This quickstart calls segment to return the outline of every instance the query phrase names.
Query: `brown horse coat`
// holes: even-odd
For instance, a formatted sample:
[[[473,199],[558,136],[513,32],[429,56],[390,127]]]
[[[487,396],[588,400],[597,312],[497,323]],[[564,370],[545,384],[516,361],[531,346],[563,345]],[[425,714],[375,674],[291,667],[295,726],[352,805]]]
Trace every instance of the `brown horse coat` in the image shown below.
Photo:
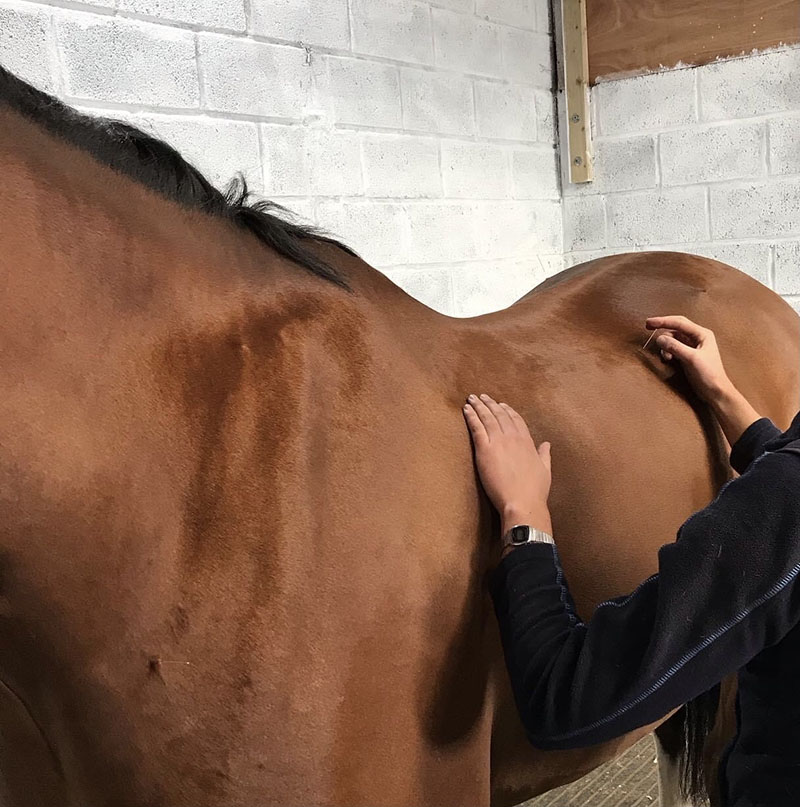
[[[657,546],[672,539],[682,520],[709,501],[729,473],[724,439],[675,369],[642,352],[645,316],[682,313],[716,331],[732,379],[762,412],[784,428],[798,406],[799,318],[779,297],[744,274],[714,261],[675,253],[623,254],[579,266],[551,278],[507,310],[471,319],[451,319],[419,304],[368,265],[328,244],[317,248],[348,280],[354,293],[305,272],[225,221],[177,207],[0,105],[0,379],[0,772],[0,800],[5,805],[252,807],[256,805],[507,805],[587,772],[636,738],[578,752],[541,753],[527,746],[513,710],[484,579],[496,524],[477,483],[460,407],[467,391],[489,392],[511,403],[553,447],[552,523],[581,614],[603,599],[629,590],[654,570]]]

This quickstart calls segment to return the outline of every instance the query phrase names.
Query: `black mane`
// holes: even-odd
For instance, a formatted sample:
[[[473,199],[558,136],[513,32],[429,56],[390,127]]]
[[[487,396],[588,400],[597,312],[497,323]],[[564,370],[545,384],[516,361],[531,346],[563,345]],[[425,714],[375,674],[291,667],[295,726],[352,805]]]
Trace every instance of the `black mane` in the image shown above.
[[[50,133],[91,154],[95,159],[184,207],[201,210],[213,216],[226,219],[251,232],[274,251],[319,276],[345,288],[347,284],[334,268],[316,256],[308,247],[310,240],[334,244],[354,256],[352,250],[313,227],[294,224],[273,215],[270,211],[287,210],[278,204],[264,200],[252,200],[243,176],[233,179],[225,193],[218,190],[174,149],[162,141],[122,122],[82,114],[50,95],[38,90],[7,71],[0,64],[0,102],[46,129]]]

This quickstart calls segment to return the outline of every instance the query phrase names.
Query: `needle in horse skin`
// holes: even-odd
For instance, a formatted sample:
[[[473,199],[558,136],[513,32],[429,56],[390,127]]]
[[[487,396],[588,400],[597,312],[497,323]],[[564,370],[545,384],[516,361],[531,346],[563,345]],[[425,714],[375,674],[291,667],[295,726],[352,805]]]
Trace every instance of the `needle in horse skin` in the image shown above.
[[[656,328],[642,347],[641,350],[645,350],[647,346],[653,338],[659,329],[660,328]]]

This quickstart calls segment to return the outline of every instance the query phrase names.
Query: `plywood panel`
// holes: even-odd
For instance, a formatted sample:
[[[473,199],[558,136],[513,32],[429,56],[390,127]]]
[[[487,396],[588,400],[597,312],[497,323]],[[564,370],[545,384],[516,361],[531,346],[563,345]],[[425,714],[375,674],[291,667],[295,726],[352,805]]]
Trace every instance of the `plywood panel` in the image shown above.
[[[595,84],[597,80],[655,71],[662,67],[672,67],[679,63],[705,64],[719,57],[728,57],[785,44],[800,42],[800,0],[588,0],[587,13],[590,81]]]

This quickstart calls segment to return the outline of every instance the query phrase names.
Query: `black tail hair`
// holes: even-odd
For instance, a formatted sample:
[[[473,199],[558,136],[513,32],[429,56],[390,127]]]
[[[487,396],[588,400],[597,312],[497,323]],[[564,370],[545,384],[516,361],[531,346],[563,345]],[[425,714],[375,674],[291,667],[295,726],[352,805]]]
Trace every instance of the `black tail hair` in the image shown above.
[[[705,805],[709,796],[704,751],[706,741],[713,728],[719,705],[720,685],[716,686],[686,704],[683,709],[684,719],[683,731],[685,742],[684,750],[680,757],[679,771],[682,795],[693,805]]]

